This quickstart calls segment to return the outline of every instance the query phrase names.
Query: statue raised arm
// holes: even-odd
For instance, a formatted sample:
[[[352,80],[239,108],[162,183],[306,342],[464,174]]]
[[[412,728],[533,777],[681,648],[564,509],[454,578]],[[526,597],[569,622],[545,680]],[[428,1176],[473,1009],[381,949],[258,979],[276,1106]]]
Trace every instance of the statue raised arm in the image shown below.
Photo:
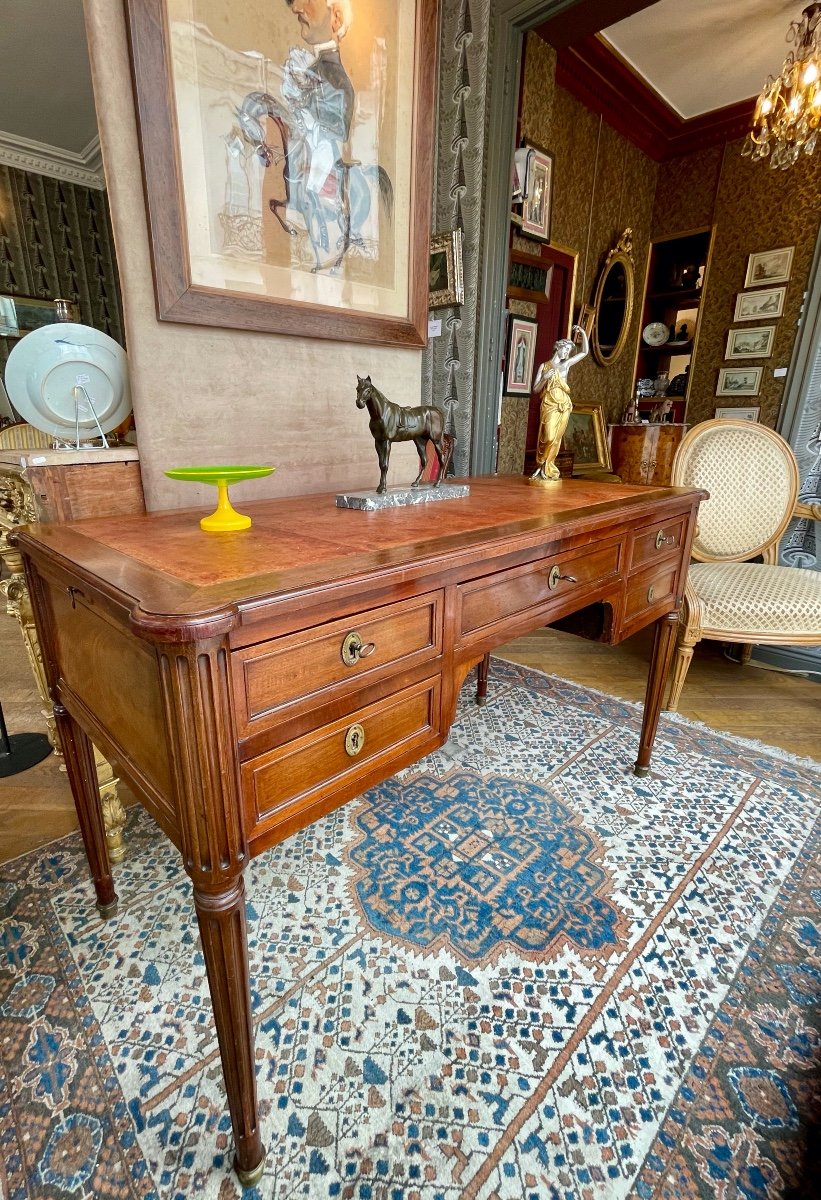
[[[567,378],[570,367],[585,358],[589,352],[589,338],[580,326],[573,326],[571,331],[575,340],[561,339],[556,342],[552,357],[539,367],[534,386],[535,391],[541,393],[540,422],[536,454],[537,468],[530,481],[540,484],[550,483],[559,479],[559,472],[554,463],[573,408]],[[580,345],[578,352],[574,353],[577,338]]]

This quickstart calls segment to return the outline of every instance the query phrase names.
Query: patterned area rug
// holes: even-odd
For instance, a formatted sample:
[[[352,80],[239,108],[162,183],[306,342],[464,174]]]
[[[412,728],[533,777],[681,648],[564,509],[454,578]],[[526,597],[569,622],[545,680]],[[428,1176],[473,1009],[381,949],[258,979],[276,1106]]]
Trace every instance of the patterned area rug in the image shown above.
[[[817,767],[671,719],[663,719],[650,778],[631,775],[639,724],[638,707],[497,660],[487,709],[474,708],[469,685],[447,747],[256,860],[247,872],[260,1105],[269,1155],[264,1179],[246,1200],[338,1197],[342,1200],[561,1200],[818,1196],[821,1107],[821,867],[818,856],[819,773]],[[117,872],[121,916],[106,925],[95,919],[79,838],[74,835],[1,868],[0,1181],[9,1197],[235,1198],[241,1192],[230,1169],[232,1141],[193,910],[175,851],[143,813],[131,813],[128,859]]]

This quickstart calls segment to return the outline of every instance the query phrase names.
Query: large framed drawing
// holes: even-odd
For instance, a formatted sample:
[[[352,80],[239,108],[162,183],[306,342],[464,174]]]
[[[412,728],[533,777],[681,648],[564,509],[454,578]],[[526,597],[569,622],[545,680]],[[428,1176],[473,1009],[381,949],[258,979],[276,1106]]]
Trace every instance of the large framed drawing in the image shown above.
[[[436,49],[436,0],[292,0],[126,0],[158,315],[163,320],[353,341],[421,346],[426,342],[432,147]]]

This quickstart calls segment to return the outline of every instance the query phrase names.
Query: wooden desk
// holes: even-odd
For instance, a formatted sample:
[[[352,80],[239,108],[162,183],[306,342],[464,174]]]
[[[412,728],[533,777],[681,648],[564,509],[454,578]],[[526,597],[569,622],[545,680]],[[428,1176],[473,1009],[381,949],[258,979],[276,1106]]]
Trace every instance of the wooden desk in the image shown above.
[[[247,504],[255,525],[246,533],[209,535],[200,532],[195,514],[175,512],[31,527],[15,534],[24,557],[56,715],[101,915],[117,910],[88,736],[102,747],[181,853],[191,881],[213,1004],[240,1179],[247,1184],[262,1173],[264,1154],[256,1102],[243,877],[248,859],[443,743],[454,717],[459,689],[468,671],[487,651],[521,633],[585,610],[587,632],[615,643],[653,620],[657,624],[636,771],[647,772],[685,579],[700,492],[568,480],[540,489],[519,478],[471,479],[471,497],[433,506],[369,513],[336,509],[328,496]]]

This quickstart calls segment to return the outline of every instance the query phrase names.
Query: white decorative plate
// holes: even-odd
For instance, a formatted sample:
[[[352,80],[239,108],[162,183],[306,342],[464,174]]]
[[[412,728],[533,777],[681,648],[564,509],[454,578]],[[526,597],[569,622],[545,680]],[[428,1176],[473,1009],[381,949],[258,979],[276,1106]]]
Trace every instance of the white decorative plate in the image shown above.
[[[643,329],[642,336],[645,343],[652,347],[657,347],[666,343],[670,337],[670,332],[668,326],[662,322],[652,322]]]
[[[87,440],[98,436],[96,416],[104,433],[121,424],[131,411],[131,404],[126,355],[122,347],[105,333],[83,324],[62,322],[41,327],[22,337],[9,354],[4,381],[9,397],[20,418],[49,435],[64,440],[75,439],[75,421],[78,416],[81,436]]]

